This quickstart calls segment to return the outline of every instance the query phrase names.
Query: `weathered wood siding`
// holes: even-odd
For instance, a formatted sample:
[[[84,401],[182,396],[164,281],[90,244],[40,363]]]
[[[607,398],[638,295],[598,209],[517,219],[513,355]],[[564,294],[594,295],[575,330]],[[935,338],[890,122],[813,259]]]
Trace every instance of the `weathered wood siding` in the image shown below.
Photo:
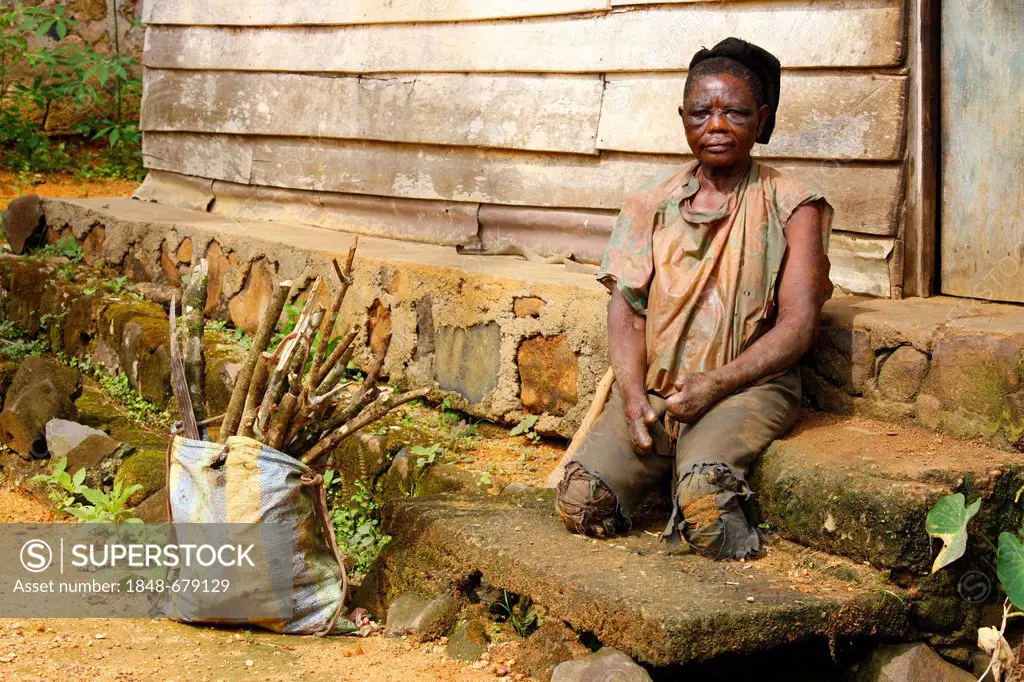
[[[833,280],[854,291],[884,295],[901,284],[890,277],[893,254],[901,253],[907,83],[903,0],[852,0],[843,3],[779,0],[730,2],[619,0],[331,0],[317,4],[268,0],[192,3],[147,0],[146,83],[142,120],[146,166],[156,172],[145,190],[146,198],[246,214],[252,219],[288,219],[440,244],[515,239],[547,252],[571,250],[589,260],[598,258],[614,212],[626,194],[650,176],[688,159],[677,108],[691,55],[731,34],[747,38],[773,51],[784,64],[782,104],[772,144],[754,150],[763,160],[821,189],[836,207]]]
[[[942,131],[941,292],[959,296],[1024,303],[1024,132],[1024,72],[1024,6],[1017,2],[993,2],[982,11],[968,3],[942,3],[941,29]]]

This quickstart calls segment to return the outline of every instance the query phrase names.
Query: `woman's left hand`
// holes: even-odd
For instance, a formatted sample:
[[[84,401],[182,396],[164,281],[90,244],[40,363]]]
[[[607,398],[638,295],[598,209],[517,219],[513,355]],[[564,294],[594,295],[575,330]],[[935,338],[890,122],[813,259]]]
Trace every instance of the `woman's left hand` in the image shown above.
[[[712,372],[699,372],[682,375],[674,384],[675,392],[666,399],[667,411],[676,419],[684,423],[691,423],[695,421],[708,409],[728,394],[728,389],[720,379]]]

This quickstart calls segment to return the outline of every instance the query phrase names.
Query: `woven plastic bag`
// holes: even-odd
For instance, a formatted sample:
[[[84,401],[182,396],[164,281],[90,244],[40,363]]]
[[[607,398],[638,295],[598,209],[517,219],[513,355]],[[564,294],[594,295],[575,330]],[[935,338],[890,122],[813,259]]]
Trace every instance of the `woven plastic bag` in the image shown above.
[[[288,619],[215,619],[180,618],[186,622],[258,626],[281,634],[347,634],[357,632],[359,627],[342,616],[347,590],[347,576],[328,515],[322,476],[298,460],[250,438],[232,436],[225,444],[174,437],[167,449],[167,502],[169,521],[179,524],[208,523],[249,525],[271,523],[294,524],[293,554],[290,563],[292,596],[292,617]]]

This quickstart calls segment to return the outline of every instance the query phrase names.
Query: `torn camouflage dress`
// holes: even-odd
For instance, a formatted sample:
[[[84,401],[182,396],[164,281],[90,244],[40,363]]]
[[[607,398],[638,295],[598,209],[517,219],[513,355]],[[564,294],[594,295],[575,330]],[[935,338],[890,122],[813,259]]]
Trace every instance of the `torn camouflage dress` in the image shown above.
[[[675,507],[664,536],[673,547],[683,538],[691,547],[714,558],[742,558],[758,554],[760,542],[741,505],[751,494],[745,477],[754,459],[797,420],[802,399],[798,368],[767,378],[722,399],[691,425],[667,420],[665,403],[677,378],[685,374],[713,370],[735,359],[773,324],[776,311],[776,286],[787,244],[783,230],[794,210],[805,204],[819,201],[826,249],[833,210],[820,194],[754,159],[747,178],[736,187],[726,204],[716,211],[693,211],[689,201],[699,188],[696,161],[656,177],[628,199],[617,220],[597,279],[610,288],[617,287],[631,307],[646,318],[647,387],[650,404],[662,420],[652,428],[654,453],[636,456],[631,447],[621,394],[616,385],[607,405],[573,458],[558,489],[557,511],[567,527],[577,533],[604,536],[630,529],[630,515],[650,492],[671,477],[674,483]]]

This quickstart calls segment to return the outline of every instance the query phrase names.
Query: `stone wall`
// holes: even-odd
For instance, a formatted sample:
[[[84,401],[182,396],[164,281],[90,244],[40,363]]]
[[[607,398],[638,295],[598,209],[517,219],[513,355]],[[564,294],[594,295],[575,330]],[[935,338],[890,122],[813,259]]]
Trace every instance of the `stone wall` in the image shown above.
[[[384,371],[392,382],[412,386],[437,385],[436,398],[478,417],[514,424],[530,415],[538,415],[537,431],[568,437],[574,432],[608,363],[605,324],[607,293],[590,275],[568,272],[561,266],[539,266],[511,257],[464,257],[449,248],[362,237],[355,263],[355,282],[346,299],[341,319],[358,327],[362,336],[383,324],[391,326],[393,336]],[[300,300],[316,275],[333,273],[330,259],[345,254],[353,236],[312,228],[266,223],[238,223],[212,216],[132,200],[105,199],[72,201],[48,200],[44,202],[50,242],[70,234],[82,242],[86,263],[112,267],[136,280],[179,284],[193,257],[206,256],[210,267],[208,315],[251,331],[277,280],[288,279],[296,283]],[[328,291],[336,285],[333,275],[325,279]]]

